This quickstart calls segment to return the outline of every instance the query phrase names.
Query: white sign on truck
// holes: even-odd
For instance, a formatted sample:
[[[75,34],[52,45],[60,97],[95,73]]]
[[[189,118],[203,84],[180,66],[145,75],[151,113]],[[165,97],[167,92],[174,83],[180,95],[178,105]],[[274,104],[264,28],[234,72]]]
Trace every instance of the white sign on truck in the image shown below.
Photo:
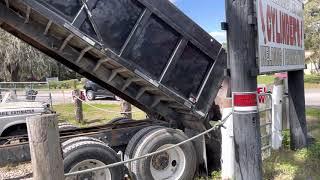
[[[304,22],[303,13],[304,15],[303,3],[299,0],[257,0],[258,27],[259,63],[260,74],[271,72],[275,72],[297,70],[305,68],[304,47]]]

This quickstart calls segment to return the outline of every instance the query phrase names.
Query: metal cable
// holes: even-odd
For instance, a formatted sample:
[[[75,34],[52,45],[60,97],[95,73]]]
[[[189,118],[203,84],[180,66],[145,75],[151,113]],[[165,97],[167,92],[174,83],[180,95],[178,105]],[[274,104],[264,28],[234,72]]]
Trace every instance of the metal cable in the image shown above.
[[[146,154],[142,156],[124,161],[118,162],[111,164],[103,166],[90,169],[83,170],[69,173],[65,174],[65,177],[68,177],[76,175],[100,170],[114,167],[122,165],[135,161],[153,156],[160,153],[164,152],[182,145],[200,137],[223,126],[223,125],[231,115],[233,113],[231,112],[222,120],[217,123],[211,128],[201,133],[186,140],[179,143],[163,149],[150,153]]]

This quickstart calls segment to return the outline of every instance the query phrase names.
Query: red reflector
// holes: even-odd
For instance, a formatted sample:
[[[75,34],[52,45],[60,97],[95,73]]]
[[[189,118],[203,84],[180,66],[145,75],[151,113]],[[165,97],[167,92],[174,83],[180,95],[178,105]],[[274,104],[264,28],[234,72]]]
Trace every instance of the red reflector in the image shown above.
[[[257,94],[255,93],[251,93],[249,94],[234,94],[233,99],[234,97],[234,104],[232,105],[239,107],[256,106],[257,106]]]

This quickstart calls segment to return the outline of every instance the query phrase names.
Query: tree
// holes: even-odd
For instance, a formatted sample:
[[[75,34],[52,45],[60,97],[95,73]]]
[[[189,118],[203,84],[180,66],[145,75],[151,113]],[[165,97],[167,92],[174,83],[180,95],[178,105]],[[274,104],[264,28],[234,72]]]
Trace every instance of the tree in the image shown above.
[[[0,30],[0,81],[10,81],[14,82],[21,81],[38,81],[43,80],[47,77],[59,77],[60,80],[71,79],[77,78],[75,72],[63,66],[43,53],[10,34],[1,29]]]
[[[306,32],[305,46],[306,50],[309,50],[314,52],[312,56],[309,58],[310,62],[314,64],[316,67],[320,67],[320,5],[319,0],[309,0],[305,5],[305,34]],[[318,68],[318,73],[320,72]]]

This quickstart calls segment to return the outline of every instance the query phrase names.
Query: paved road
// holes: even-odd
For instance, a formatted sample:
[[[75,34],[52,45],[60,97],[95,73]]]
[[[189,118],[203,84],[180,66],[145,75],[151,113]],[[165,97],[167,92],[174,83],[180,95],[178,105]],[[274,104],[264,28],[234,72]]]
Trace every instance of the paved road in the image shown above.
[[[307,89],[305,90],[306,106],[311,107],[319,107],[320,109],[320,89]],[[70,103],[72,102],[72,94],[70,90],[65,90],[67,91],[55,91],[51,92],[53,101],[53,104],[57,104]],[[42,100],[46,99],[46,96],[48,96],[48,92],[42,91],[38,93],[37,101],[38,100]],[[100,99],[89,103],[117,103],[117,101],[112,101],[104,99]],[[45,97],[40,97],[43,96]]]
[[[313,107],[319,107],[320,109],[320,89],[307,89],[305,90],[306,106]]]

